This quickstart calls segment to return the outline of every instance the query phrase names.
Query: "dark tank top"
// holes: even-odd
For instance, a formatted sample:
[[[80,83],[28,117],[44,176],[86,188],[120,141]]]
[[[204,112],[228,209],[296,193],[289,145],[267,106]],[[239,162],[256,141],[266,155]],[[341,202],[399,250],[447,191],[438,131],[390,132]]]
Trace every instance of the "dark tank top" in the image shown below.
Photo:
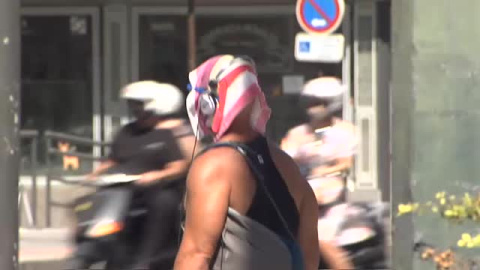
[[[271,156],[267,140],[263,137],[259,137],[253,141],[245,144],[255,152],[263,157],[264,163],[261,167],[264,178],[265,186],[271,195],[287,224],[292,234],[296,237],[298,233],[299,223],[299,214],[294,200],[290,193],[284,180],[277,168]],[[264,190],[258,187],[258,179],[257,181],[257,188],[251,205],[246,215],[247,216],[263,225],[284,238],[288,238],[289,234],[284,227],[280,218]],[[252,160],[256,160],[256,157],[249,156]]]

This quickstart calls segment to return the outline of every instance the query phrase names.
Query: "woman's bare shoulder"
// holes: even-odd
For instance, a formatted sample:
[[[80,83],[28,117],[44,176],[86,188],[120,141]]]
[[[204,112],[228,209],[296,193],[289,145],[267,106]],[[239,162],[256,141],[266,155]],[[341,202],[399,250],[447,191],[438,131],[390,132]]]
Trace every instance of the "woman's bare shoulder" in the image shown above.
[[[232,148],[227,147],[211,148],[205,152],[201,153],[193,160],[192,165],[190,169],[189,174],[202,175],[205,177],[216,176],[220,176],[224,174],[233,175],[241,171],[246,169],[248,165],[244,162],[244,158],[239,152]]]

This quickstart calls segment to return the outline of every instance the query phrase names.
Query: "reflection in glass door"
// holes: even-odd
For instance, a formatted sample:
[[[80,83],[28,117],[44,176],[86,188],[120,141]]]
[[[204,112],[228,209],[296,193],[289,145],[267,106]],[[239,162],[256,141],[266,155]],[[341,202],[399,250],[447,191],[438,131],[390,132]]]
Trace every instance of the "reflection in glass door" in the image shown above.
[[[183,90],[186,90],[188,69],[187,64],[187,25],[186,8],[164,8],[157,10],[150,8],[146,9],[140,8],[134,8],[133,15],[133,50],[132,57],[133,68],[132,72],[134,80],[155,80],[173,84]]]
[[[24,9],[22,19],[22,105],[22,129],[38,130],[41,134],[47,130],[69,134],[97,140],[101,139],[100,134],[99,112],[98,43],[98,15],[95,9],[77,9],[73,12],[68,10],[40,8],[42,9]],[[85,172],[91,169],[91,162],[81,162],[76,172]],[[95,150],[91,147],[84,147],[78,146],[76,150],[82,152],[91,153]],[[44,147],[41,145],[39,158],[40,165],[45,162]],[[58,158],[54,163],[63,171],[62,159]]]

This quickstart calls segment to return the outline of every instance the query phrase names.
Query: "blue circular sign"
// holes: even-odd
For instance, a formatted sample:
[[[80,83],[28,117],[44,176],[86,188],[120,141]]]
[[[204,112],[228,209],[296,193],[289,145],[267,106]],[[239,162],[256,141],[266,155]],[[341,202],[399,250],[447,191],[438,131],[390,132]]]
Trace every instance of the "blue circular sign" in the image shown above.
[[[301,27],[307,32],[317,34],[329,34],[335,31],[341,23],[344,14],[345,4],[343,0],[298,0],[297,5],[297,19]]]

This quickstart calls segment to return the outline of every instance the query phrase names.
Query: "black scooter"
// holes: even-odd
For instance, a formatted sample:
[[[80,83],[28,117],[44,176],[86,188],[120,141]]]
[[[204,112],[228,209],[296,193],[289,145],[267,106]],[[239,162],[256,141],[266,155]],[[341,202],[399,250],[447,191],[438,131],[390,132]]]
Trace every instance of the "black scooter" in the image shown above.
[[[383,203],[350,203],[348,207],[351,212],[347,219],[341,223],[337,237],[338,243],[347,253],[350,260],[357,269],[373,270],[374,269],[388,269],[387,248],[387,237],[388,232],[386,228],[386,223],[388,219],[389,215],[388,205]]]
[[[346,256],[353,265],[355,269],[363,269],[367,270],[380,269],[389,269],[387,255],[387,232],[385,224],[389,214],[388,205],[383,203],[345,203],[334,206],[325,213],[321,219],[324,222],[328,222],[334,224],[335,232],[334,240],[337,246],[341,248],[346,252]],[[327,266],[323,262],[318,269],[327,269]]]
[[[74,214],[76,218],[76,228],[74,238],[76,250],[68,262],[68,269],[88,269],[94,264],[105,262],[105,269],[112,270],[132,269],[132,265],[138,265],[139,244],[147,212],[142,200],[134,196],[134,183],[139,177],[120,174],[102,176],[90,184],[98,188],[95,193],[77,199],[73,204]]]

